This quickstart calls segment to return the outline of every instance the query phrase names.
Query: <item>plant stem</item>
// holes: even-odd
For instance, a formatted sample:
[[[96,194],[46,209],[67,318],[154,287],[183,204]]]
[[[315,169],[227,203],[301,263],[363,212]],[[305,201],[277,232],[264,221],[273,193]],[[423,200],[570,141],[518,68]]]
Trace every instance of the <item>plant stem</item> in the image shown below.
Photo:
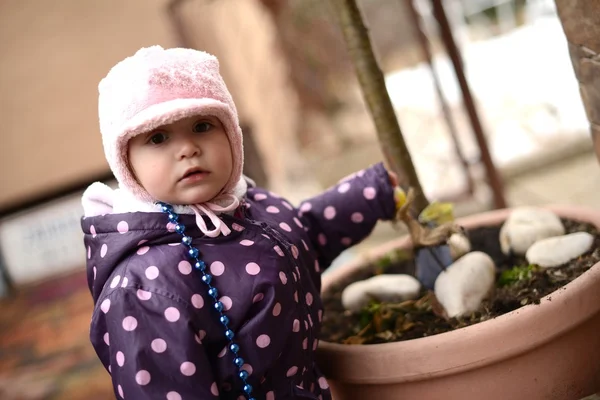
[[[351,58],[361,87],[363,96],[375,125],[381,149],[383,153],[389,168],[397,173],[402,183],[413,188],[415,192],[414,208],[417,213],[421,212],[429,203],[424,194],[409,152],[405,142],[390,98],[386,88],[384,76],[377,62],[372,48],[367,29],[355,0],[331,0]]]

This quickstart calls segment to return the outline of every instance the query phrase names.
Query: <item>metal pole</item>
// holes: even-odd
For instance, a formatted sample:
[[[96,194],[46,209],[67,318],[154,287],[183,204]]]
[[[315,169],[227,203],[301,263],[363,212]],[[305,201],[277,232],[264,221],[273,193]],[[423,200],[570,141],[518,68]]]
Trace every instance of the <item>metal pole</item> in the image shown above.
[[[442,39],[453,65],[456,76],[462,93],[463,101],[471,123],[474,135],[480,150],[480,155],[486,171],[488,182],[493,194],[494,204],[495,208],[506,208],[506,202],[503,191],[503,183],[496,169],[491,156],[486,139],[469,86],[464,73],[460,52],[457,47],[441,0],[431,0],[433,8],[433,13],[439,25]]]

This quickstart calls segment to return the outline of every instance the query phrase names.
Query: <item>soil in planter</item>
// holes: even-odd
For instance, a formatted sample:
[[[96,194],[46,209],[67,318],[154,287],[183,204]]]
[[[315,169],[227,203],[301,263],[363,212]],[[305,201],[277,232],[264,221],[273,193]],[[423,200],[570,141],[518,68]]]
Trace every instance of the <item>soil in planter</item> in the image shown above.
[[[419,299],[396,304],[373,303],[366,309],[360,312],[351,312],[344,310],[341,301],[341,295],[344,288],[352,282],[363,280],[380,273],[393,274],[401,273],[414,275],[414,262],[409,252],[400,250],[383,262],[379,261],[369,265],[330,288],[323,296],[325,310],[320,340],[331,342],[350,344],[372,344],[401,341],[435,335],[484,321],[512,311],[528,304],[539,304],[540,299],[562,287],[582,274],[600,260],[600,232],[591,224],[568,220],[562,220],[568,233],[587,231],[596,237],[591,251],[560,267],[544,270],[529,265],[524,257],[507,257],[500,250],[499,237],[500,226],[476,228],[468,232],[473,251],[482,251],[491,256],[497,267],[496,289],[491,297],[483,302],[481,309],[467,317],[447,319],[442,316],[442,307],[436,300],[432,292],[423,291]]]

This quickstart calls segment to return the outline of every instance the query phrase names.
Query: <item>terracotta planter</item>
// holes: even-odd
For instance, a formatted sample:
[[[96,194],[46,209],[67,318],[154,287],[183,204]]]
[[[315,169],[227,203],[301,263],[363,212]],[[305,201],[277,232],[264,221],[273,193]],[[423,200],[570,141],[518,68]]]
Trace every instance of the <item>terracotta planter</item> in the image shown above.
[[[394,399],[399,400],[575,400],[600,391],[600,262],[580,277],[543,299],[539,305],[529,305],[494,319],[450,332],[424,338],[395,343],[371,345],[345,345],[321,342],[318,353],[318,363],[330,382],[335,400],[374,398],[378,400]],[[467,228],[498,225],[507,218],[509,210],[500,210],[464,218],[460,222]],[[563,217],[593,223],[600,228],[600,211],[573,207],[549,207]],[[334,283],[362,266],[357,262],[340,268],[324,276],[324,291]],[[376,249],[371,256],[380,255],[394,248],[411,246],[409,240],[405,237]]]

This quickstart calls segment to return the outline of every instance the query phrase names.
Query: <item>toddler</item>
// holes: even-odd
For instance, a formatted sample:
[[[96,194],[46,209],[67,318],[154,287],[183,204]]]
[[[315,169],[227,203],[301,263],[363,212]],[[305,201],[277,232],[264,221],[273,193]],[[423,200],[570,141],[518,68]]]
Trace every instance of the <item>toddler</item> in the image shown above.
[[[87,253],[88,281],[95,305],[89,336],[100,360],[109,371],[117,399],[331,399],[328,383],[314,363],[323,309],[320,297],[320,274],[340,252],[369,235],[377,221],[393,219],[396,209],[394,197],[395,178],[381,163],[359,172],[295,208],[286,200],[255,185],[242,175],[243,159],[242,137],[235,105],[221,77],[217,58],[204,52],[181,48],[165,49],[153,45],[118,63],[99,84],[99,119],[106,159],[120,186],[115,190],[97,181],[86,190],[82,199],[85,215],[82,221]]]

